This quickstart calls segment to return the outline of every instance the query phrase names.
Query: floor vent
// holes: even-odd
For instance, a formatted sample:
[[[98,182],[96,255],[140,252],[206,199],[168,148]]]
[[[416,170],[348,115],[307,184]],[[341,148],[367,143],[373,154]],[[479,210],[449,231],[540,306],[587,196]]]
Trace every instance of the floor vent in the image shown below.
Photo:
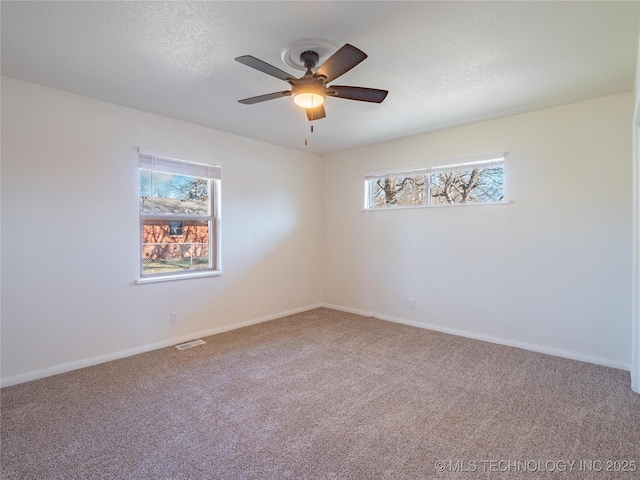
[[[184,350],[193,347],[205,344],[206,342],[201,339],[200,339],[178,345],[176,345],[176,348],[180,350]]]

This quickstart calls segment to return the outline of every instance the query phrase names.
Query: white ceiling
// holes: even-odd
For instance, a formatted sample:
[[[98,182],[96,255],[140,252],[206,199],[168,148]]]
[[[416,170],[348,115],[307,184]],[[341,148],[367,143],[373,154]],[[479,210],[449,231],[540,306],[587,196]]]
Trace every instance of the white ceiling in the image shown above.
[[[284,2],[62,2],[1,2],[1,55],[3,75],[129,107],[179,119],[290,148],[325,154],[383,141],[632,90],[634,84],[640,20],[639,2],[340,2],[308,1]],[[325,40],[338,47],[349,42],[370,56],[334,83],[385,89],[391,92],[381,105],[328,97],[326,104],[327,118],[316,121],[313,134],[308,135],[304,112],[287,97],[253,105],[238,104],[238,99],[289,89],[284,82],[234,61],[238,55],[252,55],[297,76],[302,75],[281,61],[281,51],[292,43],[308,38]]]

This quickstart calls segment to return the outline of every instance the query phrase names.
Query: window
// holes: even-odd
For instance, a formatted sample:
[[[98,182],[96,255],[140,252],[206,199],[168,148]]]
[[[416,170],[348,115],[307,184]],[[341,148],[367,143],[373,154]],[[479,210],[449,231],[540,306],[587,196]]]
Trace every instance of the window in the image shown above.
[[[183,161],[141,149],[139,155],[139,189],[141,242],[140,247],[140,282],[166,280],[178,278],[219,274],[220,268],[220,187],[221,167]]]
[[[184,222],[180,222],[174,221],[173,222],[169,222],[169,232],[170,236],[183,236],[184,234]]]
[[[422,168],[392,172],[369,174],[365,176],[365,209],[381,209],[388,208],[483,203],[498,203],[504,201],[504,156],[492,156],[488,159],[431,168]]]

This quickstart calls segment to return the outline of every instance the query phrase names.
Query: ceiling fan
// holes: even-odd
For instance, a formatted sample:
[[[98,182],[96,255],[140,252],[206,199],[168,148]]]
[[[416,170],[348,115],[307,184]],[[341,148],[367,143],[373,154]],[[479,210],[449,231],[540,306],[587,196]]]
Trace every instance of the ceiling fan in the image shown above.
[[[295,103],[306,110],[307,118],[311,121],[325,117],[324,101],[326,97],[334,97],[365,102],[382,103],[389,91],[362,87],[326,85],[347,72],[367,58],[366,54],[357,48],[349,44],[345,44],[313,72],[319,60],[319,54],[313,51],[305,51],[300,54],[300,60],[307,72],[300,78],[296,78],[284,71],[252,56],[248,55],[238,57],[234,60],[267,74],[285,81],[291,85],[291,90],[287,90],[238,100],[243,104],[253,104],[288,96],[292,96]]]

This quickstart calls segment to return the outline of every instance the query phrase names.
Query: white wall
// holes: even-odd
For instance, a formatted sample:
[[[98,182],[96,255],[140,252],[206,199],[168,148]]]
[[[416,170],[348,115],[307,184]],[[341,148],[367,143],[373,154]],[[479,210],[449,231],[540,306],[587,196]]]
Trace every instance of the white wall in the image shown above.
[[[380,317],[627,369],[631,358],[632,154],[631,126],[634,103],[632,94],[628,93],[361,148],[323,158],[323,301],[356,312],[374,312]],[[418,165],[434,166],[456,158],[508,150],[505,168],[506,196],[515,203],[504,205],[363,212],[363,172]],[[415,298],[415,309],[410,309],[408,299]]]
[[[2,252],[1,361],[2,385],[8,385],[211,333],[323,303],[391,319],[623,368],[630,365],[632,201],[631,122],[634,103],[633,94],[624,94],[353,150],[323,158],[10,79],[2,78]],[[138,264],[137,145],[179,153],[189,157],[223,163],[223,276],[135,286]],[[362,212],[363,172],[396,167],[439,164],[458,157],[509,150],[506,166],[508,205]],[[180,324],[170,325],[171,311],[179,312]],[[408,309],[409,297],[416,298],[416,309]]]
[[[320,302],[321,170],[319,157],[181,122],[10,79],[2,78],[2,385],[7,385],[172,343],[205,332],[212,332],[314,306]],[[134,284],[139,266],[139,228],[137,190],[137,146],[172,152],[214,163],[223,162],[222,210],[223,220],[222,252],[223,276],[140,285]],[[172,310],[179,313],[180,324],[169,323]]]

